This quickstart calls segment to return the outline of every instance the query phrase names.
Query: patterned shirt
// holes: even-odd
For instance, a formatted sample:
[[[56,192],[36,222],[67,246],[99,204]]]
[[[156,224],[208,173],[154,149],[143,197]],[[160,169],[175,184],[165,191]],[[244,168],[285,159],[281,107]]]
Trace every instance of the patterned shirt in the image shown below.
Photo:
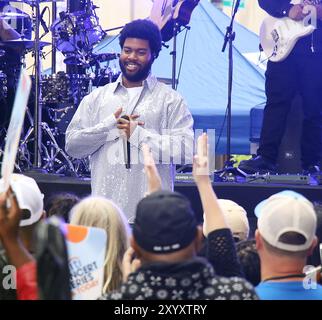
[[[142,143],[147,143],[151,148],[162,182],[162,188],[173,190],[174,163],[180,163],[184,164],[191,163],[193,150],[193,120],[185,102],[179,93],[162,83],[158,82],[155,77],[150,76],[144,81],[142,92],[135,99],[131,99],[126,88],[122,84],[121,74],[117,81],[95,90],[83,99],[66,131],[66,151],[72,156],[76,158],[90,157],[92,194],[106,197],[112,200],[122,208],[127,217],[131,220],[134,216],[137,203],[144,195],[147,190],[147,186],[141,152]],[[131,169],[125,169],[123,146],[124,142],[117,127],[114,113],[120,106],[128,114],[140,114],[139,120],[145,122],[144,126],[137,126],[130,138]]]
[[[101,300],[259,300],[252,285],[242,278],[234,277],[228,278],[216,276],[212,267],[206,260],[199,258],[180,263],[157,263],[144,265],[137,272],[130,274],[126,283],[122,285],[120,290],[103,296],[102,295]]]

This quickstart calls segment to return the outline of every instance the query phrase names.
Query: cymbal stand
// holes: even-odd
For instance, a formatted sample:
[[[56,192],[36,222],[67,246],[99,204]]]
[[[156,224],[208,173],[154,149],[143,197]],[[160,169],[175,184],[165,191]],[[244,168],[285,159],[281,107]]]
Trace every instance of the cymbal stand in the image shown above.
[[[41,91],[40,81],[41,79],[41,55],[42,55],[40,43],[40,7],[39,0],[31,0],[30,5],[31,5],[33,14],[32,15],[33,25],[35,33],[35,44],[34,48],[35,66],[35,89],[34,112],[34,149],[33,170],[41,170],[41,140],[42,142],[41,132],[40,128],[42,119]]]
[[[34,147],[34,156],[31,170],[39,172],[50,171],[56,174],[54,164],[62,162],[56,157],[60,154],[67,163],[64,167],[68,167],[71,172],[76,175],[75,169],[69,157],[58,144],[51,129],[47,123],[42,121],[42,103],[43,105],[41,87],[41,65],[42,49],[40,45],[40,0],[31,0],[30,3],[33,12],[32,17],[35,34],[35,44],[34,48],[35,66],[35,88],[34,111],[34,118],[33,122],[29,112],[29,118],[31,126],[25,136],[22,140],[20,146],[22,156],[29,166],[30,164],[30,160],[24,156],[24,150],[28,150],[27,145],[29,142],[33,141]],[[42,142],[42,130],[48,136],[49,140],[46,145],[51,149],[48,149]],[[42,167],[42,160],[46,163]],[[30,138],[33,134],[34,139]],[[42,154],[45,156],[42,158]]]
[[[51,53],[52,60],[51,69],[51,73],[54,74],[56,73],[56,54],[57,48],[56,50],[56,45],[55,41],[52,41],[52,55]],[[52,5],[52,22],[56,21],[57,15],[57,6],[56,2],[53,2]]]

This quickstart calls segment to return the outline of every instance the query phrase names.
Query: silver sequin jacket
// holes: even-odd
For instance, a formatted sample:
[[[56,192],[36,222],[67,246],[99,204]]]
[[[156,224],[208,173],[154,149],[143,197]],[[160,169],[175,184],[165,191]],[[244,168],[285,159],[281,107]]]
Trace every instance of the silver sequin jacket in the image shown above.
[[[143,142],[150,146],[159,171],[164,189],[173,189],[173,178],[175,171],[175,164],[188,164],[192,162],[194,136],[193,131],[193,119],[184,100],[180,94],[150,75],[143,83],[143,90],[136,100],[129,104],[130,100],[126,89],[122,84],[121,74],[117,81],[95,90],[83,99],[66,131],[66,150],[69,155],[76,158],[84,158],[90,155],[92,194],[106,197],[114,201],[124,212],[128,219],[132,221],[138,201],[143,197],[147,190],[147,183],[144,171],[141,148]],[[119,107],[123,108],[124,113],[140,115],[139,121],[144,121],[144,126],[137,126],[129,139],[131,151],[131,169],[126,169],[124,164],[123,141],[117,128],[114,113]]]

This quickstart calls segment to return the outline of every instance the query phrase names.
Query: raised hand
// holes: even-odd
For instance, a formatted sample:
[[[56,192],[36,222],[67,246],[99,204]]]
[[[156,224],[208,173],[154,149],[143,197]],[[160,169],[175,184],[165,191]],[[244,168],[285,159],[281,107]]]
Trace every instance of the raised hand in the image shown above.
[[[11,264],[18,268],[27,263],[33,261],[32,257],[24,246],[22,242],[19,238],[19,224],[21,217],[21,210],[19,207],[15,194],[10,187],[7,192],[0,195],[0,238],[4,248],[5,248],[6,254]],[[10,208],[7,207],[7,199],[10,203]]]
[[[18,204],[15,194],[10,187],[7,192],[0,195],[0,238],[4,244],[6,241],[14,241],[18,239],[19,224],[21,216],[21,211]],[[7,207],[7,199],[10,203],[10,208]]]
[[[161,183],[161,179],[155,164],[152,154],[148,145],[147,144],[143,144],[142,148],[144,161],[144,168],[148,183],[148,194],[161,190],[162,186]]]
[[[197,153],[194,157],[193,168],[193,174],[199,193],[202,205],[204,212],[204,225],[203,227],[205,236],[211,232],[211,231],[227,227],[226,222],[220,207],[218,203],[217,197],[213,189],[210,177],[209,178],[208,143],[208,137],[204,132],[203,135],[199,136],[197,142]]]
[[[131,247],[129,247],[125,253],[123,257],[122,264],[122,270],[123,278],[123,282],[126,282],[129,275],[129,274],[134,272],[141,266],[141,262],[139,259],[135,258],[135,252],[133,248]]]
[[[193,176],[196,183],[197,184],[203,181],[210,181],[209,174],[209,169],[208,148],[209,150],[208,141],[208,137],[205,132],[202,135],[198,137],[197,144],[197,153],[194,157],[193,162]]]

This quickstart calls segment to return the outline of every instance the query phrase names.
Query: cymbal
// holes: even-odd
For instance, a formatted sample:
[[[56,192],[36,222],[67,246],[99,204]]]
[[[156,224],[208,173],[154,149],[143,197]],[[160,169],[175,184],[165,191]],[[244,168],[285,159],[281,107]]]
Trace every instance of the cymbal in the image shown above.
[[[24,40],[19,39],[15,40],[5,41],[0,41],[0,48],[9,48],[21,50],[30,49],[34,48],[35,44],[36,43],[32,40]],[[45,46],[51,45],[51,43],[42,41],[41,40],[39,44],[41,48]]]
[[[35,3],[37,1],[33,0],[14,0],[10,1],[11,2],[17,2],[29,4]],[[42,3],[45,2],[61,2],[66,0],[38,0],[37,2]],[[0,0],[0,2],[9,2],[8,0]]]
[[[17,18],[20,17],[24,18],[24,17],[28,18],[29,16],[28,14],[24,13],[8,12],[1,12],[0,14],[0,18],[7,19]]]

